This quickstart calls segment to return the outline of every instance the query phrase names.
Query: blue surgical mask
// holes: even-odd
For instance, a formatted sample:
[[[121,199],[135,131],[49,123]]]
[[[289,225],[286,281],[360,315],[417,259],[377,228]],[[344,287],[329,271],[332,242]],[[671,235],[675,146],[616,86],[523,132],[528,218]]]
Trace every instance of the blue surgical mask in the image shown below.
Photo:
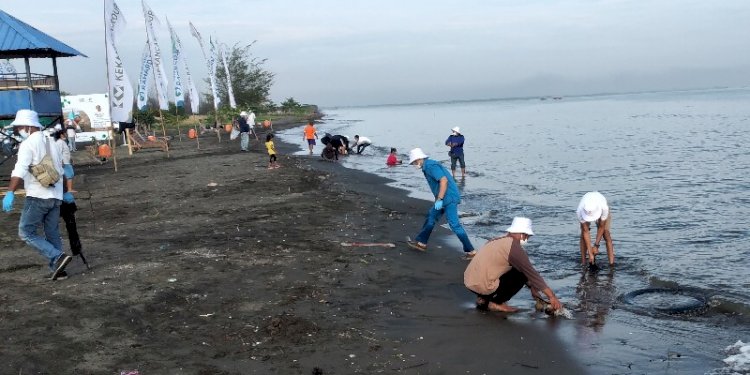
[[[528,243],[528,237],[527,239],[521,240],[520,239],[520,243],[523,247],[524,246]]]

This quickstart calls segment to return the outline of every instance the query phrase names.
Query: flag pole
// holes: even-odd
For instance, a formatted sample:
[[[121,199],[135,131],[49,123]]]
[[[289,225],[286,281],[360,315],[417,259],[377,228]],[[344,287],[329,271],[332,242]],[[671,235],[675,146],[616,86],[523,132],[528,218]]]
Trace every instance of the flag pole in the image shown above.
[[[108,90],[107,99],[107,103],[110,115],[110,127],[112,123],[111,119],[112,109],[111,97],[112,91],[109,72],[109,47],[108,43],[109,39],[107,21],[107,13],[106,0],[104,0],[103,5],[103,14],[105,37],[104,39],[105,43],[105,63],[107,74],[107,82]],[[118,170],[117,163],[115,157],[114,162],[114,168],[115,174]],[[111,135],[111,131],[109,134]],[[98,152],[98,150],[95,151]],[[114,156],[114,150],[113,153]]]

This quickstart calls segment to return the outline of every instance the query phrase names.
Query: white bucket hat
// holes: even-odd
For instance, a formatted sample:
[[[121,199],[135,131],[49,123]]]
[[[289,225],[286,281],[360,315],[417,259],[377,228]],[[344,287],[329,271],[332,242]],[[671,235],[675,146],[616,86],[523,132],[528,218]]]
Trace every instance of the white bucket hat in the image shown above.
[[[30,110],[26,109],[22,109],[18,110],[16,116],[14,120],[11,124],[12,127],[19,126],[33,126],[43,130],[43,126],[40,124],[37,112]]]
[[[411,164],[415,161],[421,159],[427,158],[428,156],[423,152],[421,148],[414,148],[416,149],[412,149],[409,153],[409,163]]]
[[[510,227],[506,229],[506,232],[513,233],[522,233],[526,234],[530,236],[534,235],[532,228],[532,223],[531,219],[523,217],[514,217],[514,218]]]
[[[589,201],[584,202],[583,209],[581,213],[582,219],[587,222],[592,222],[597,220],[602,217],[603,212],[602,208],[595,202]]]
[[[248,115],[249,114],[245,111],[242,111],[240,114],[241,117],[247,117]]]
[[[460,134],[460,127],[456,126],[457,127],[453,127],[451,130],[456,133]]]

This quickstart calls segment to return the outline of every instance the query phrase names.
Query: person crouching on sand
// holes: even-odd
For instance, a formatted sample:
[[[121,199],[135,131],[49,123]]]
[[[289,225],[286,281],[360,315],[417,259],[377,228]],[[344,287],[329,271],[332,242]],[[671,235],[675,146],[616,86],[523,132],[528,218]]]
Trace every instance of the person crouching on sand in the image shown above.
[[[397,158],[397,149],[395,148],[391,148],[389,154],[387,158],[386,163],[388,166],[394,166],[403,162]]]
[[[464,272],[464,285],[478,296],[476,302],[477,308],[503,312],[518,312],[517,308],[506,303],[526,285],[530,286],[532,298],[542,300],[540,291],[548,297],[550,307],[555,311],[560,310],[563,306],[552,290],[547,285],[531,263],[523,247],[530,237],[534,235],[531,220],[523,217],[515,217],[505,236],[493,239],[484,244],[471,261]]]
[[[266,137],[265,145],[267,149],[269,156],[269,162],[268,169],[273,169],[281,167],[277,163],[277,159],[276,155],[275,146],[273,141],[274,135],[270,132]]]
[[[409,163],[421,169],[436,200],[428,213],[421,231],[416,238],[416,242],[409,241],[408,246],[421,251],[427,250],[427,243],[434,227],[444,214],[450,228],[463,244],[463,250],[466,254],[467,258],[471,258],[476,252],[459,220],[458,213],[458,205],[460,201],[460,194],[457,186],[449,171],[438,162],[430,159],[420,148],[411,149]]]

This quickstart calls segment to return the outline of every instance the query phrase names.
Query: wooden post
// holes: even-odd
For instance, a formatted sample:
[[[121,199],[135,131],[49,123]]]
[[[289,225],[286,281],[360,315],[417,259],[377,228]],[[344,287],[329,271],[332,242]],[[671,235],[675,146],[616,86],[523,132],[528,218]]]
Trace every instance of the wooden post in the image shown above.
[[[199,121],[196,121],[195,114],[192,114],[193,119],[194,123],[193,125],[195,132],[196,130],[196,135],[197,149],[200,150],[200,143],[199,138],[201,133],[199,129],[197,128],[196,124],[200,125]]]
[[[163,135],[166,139],[166,134],[164,121],[163,114],[161,108],[159,108],[160,119],[161,125],[163,131]]]
[[[118,170],[117,157],[116,152],[117,144],[116,146],[116,141],[114,137],[114,133],[111,127],[110,126],[109,133],[108,131],[110,147],[112,151],[112,155],[114,164],[114,169],[116,173]]]
[[[129,156],[133,157],[132,156],[133,152],[131,139],[130,130],[131,129],[127,128],[124,130],[126,131],[127,143]]]
[[[221,132],[223,128],[222,127],[219,120],[218,115],[218,109],[215,109],[215,129],[217,132],[218,141],[221,142]]]

